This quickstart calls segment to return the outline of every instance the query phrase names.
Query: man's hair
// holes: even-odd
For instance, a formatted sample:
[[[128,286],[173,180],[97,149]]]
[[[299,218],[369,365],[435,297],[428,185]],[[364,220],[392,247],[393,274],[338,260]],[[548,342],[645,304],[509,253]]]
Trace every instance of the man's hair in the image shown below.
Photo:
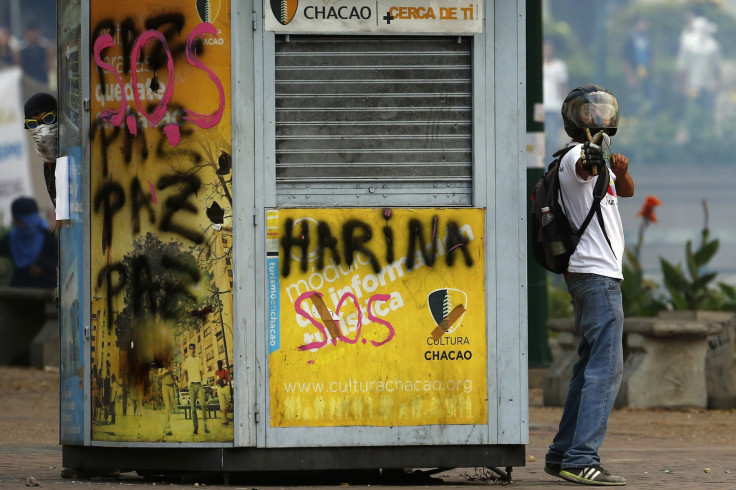
[[[193,343],[190,343],[189,346],[190,351],[191,349],[195,349],[196,347],[197,346]]]
[[[218,367],[222,368],[223,364],[223,361],[222,360],[218,360],[217,363]]]

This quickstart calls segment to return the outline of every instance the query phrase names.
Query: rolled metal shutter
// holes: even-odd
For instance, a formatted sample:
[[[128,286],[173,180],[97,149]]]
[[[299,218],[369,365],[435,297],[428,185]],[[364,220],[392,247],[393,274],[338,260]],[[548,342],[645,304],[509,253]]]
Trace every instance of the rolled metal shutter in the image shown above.
[[[459,206],[471,204],[472,152],[471,38],[450,37],[277,35],[275,43],[276,165],[277,204],[283,206],[399,206]]]

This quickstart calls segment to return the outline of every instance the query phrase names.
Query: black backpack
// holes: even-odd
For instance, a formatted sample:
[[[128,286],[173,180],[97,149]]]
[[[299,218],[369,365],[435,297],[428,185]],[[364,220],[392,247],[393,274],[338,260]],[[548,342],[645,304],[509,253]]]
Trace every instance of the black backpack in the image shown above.
[[[561,160],[573,146],[569,146],[553,154],[555,159],[551,162],[546,173],[536,184],[530,197],[532,201],[531,222],[531,244],[534,256],[537,262],[547,270],[561,275],[567,271],[569,261],[593,215],[597,215],[599,224],[610,247],[610,241],[606,233],[600,209],[600,203],[606,192],[609,180],[608,170],[598,176],[593,192],[594,197],[593,204],[581,226],[577,231],[573,231],[566,214],[562,197],[558,173]],[[552,219],[543,227],[544,208],[548,208]]]

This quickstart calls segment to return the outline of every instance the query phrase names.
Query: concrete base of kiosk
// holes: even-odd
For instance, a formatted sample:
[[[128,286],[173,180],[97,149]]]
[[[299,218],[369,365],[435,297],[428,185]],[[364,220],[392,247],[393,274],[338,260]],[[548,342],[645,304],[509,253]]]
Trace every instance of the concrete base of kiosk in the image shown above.
[[[76,446],[63,446],[63,467],[78,473],[92,473],[109,470],[134,471],[144,474],[207,472],[234,473],[265,471],[350,470],[408,468],[463,468],[482,467],[505,468],[508,474],[513,466],[525,466],[525,445],[479,445],[425,446],[294,448],[265,449],[261,448],[184,448],[160,447],[154,448],[124,447]],[[110,467],[112,461],[115,465],[114,469]]]

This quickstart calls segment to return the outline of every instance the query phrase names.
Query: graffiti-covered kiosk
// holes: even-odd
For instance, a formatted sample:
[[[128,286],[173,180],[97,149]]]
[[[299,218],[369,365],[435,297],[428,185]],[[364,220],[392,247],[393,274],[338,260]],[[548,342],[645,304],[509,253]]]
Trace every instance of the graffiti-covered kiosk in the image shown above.
[[[222,471],[429,467],[522,466],[528,437],[526,349],[524,1],[476,0],[115,0],[58,0],[60,156],[57,166],[58,206],[69,214],[61,229],[60,314],[62,334],[61,439],[65,468],[153,471]]]

